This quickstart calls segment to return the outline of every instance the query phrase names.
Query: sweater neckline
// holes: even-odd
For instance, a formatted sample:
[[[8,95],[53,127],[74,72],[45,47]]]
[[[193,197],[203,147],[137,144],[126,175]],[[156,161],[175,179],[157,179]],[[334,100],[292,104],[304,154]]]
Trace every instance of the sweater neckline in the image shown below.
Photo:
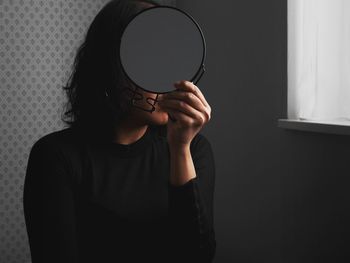
[[[153,127],[149,124],[144,134],[136,141],[132,143],[128,144],[122,144],[110,141],[108,144],[113,151],[118,154],[118,155],[127,157],[132,156],[138,155],[143,153],[147,147],[151,144],[152,140],[152,137]]]

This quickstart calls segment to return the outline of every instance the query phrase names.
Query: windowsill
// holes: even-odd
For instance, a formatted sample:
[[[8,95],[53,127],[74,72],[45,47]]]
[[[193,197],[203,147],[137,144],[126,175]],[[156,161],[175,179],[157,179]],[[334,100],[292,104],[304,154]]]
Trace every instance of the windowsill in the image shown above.
[[[308,121],[292,119],[279,119],[278,122],[278,127],[286,129],[303,131],[312,132],[332,134],[345,135],[350,135],[350,122],[328,122],[312,121]]]

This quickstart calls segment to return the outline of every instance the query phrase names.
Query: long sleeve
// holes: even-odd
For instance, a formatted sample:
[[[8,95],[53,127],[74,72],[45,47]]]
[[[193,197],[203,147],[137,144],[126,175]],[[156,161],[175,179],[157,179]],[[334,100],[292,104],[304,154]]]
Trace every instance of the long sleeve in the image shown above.
[[[171,235],[172,242],[172,247],[177,249],[168,257],[172,257],[173,262],[195,262],[208,263],[213,262],[216,250],[216,244],[215,233],[213,223],[213,202],[215,178],[215,167],[214,158],[211,146],[209,142],[203,135],[199,134],[191,145],[191,152],[196,172],[196,177],[192,179],[185,184],[180,186],[174,186],[169,181],[169,208]]]
[[[76,238],[75,211],[72,187],[72,178],[69,165],[57,146],[42,138],[34,144],[31,150],[28,161],[24,186],[23,199],[23,203],[25,219],[31,253],[32,263],[78,263],[78,252]]]

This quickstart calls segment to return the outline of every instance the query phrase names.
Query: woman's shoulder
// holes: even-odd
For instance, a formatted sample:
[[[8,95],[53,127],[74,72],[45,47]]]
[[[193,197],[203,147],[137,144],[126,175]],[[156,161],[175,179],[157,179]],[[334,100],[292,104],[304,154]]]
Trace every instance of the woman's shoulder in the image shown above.
[[[29,154],[26,171],[26,177],[31,178],[40,178],[44,180],[43,178],[49,178],[53,181],[58,180],[62,183],[61,178],[65,178],[66,182],[75,183],[81,178],[81,168],[82,160],[79,148],[77,144],[78,140],[72,128],[64,128],[64,129],[48,133],[44,135],[34,142],[29,152]]]
[[[66,155],[67,153],[69,154],[75,151],[78,147],[79,139],[75,131],[71,128],[63,128],[63,129],[51,132],[42,136],[34,142],[31,148],[31,154],[41,154],[39,155],[48,154],[54,155],[61,154]]]
[[[72,142],[76,139],[76,136],[72,128],[66,128],[59,130],[48,133],[44,135],[38,139],[34,142],[33,147],[35,146],[42,145],[63,145]]]
[[[47,169],[47,171],[64,171],[72,175],[68,178],[71,179],[75,176],[79,176],[83,162],[83,158],[80,141],[82,141],[73,129],[69,127],[43,135],[36,141],[34,143],[30,150],[28,161],[29,171],[34,167],[34,169]]]

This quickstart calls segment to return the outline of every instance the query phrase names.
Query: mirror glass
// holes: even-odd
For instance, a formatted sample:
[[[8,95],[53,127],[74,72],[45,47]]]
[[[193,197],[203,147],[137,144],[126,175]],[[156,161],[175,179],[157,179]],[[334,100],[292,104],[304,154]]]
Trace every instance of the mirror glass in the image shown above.
[[[181,80],[188,80],[197,83],[204,72],[204,62],[206,50],[204,36],[197,22],[188,14],[178,8],[167,6],[156,6],[144,10],[137,14],[129,23],[126,27],[122,35],[120,46],[120,60],[125,74],[136,87],[155,93],[165,93],[175,89],[174,82]]]

